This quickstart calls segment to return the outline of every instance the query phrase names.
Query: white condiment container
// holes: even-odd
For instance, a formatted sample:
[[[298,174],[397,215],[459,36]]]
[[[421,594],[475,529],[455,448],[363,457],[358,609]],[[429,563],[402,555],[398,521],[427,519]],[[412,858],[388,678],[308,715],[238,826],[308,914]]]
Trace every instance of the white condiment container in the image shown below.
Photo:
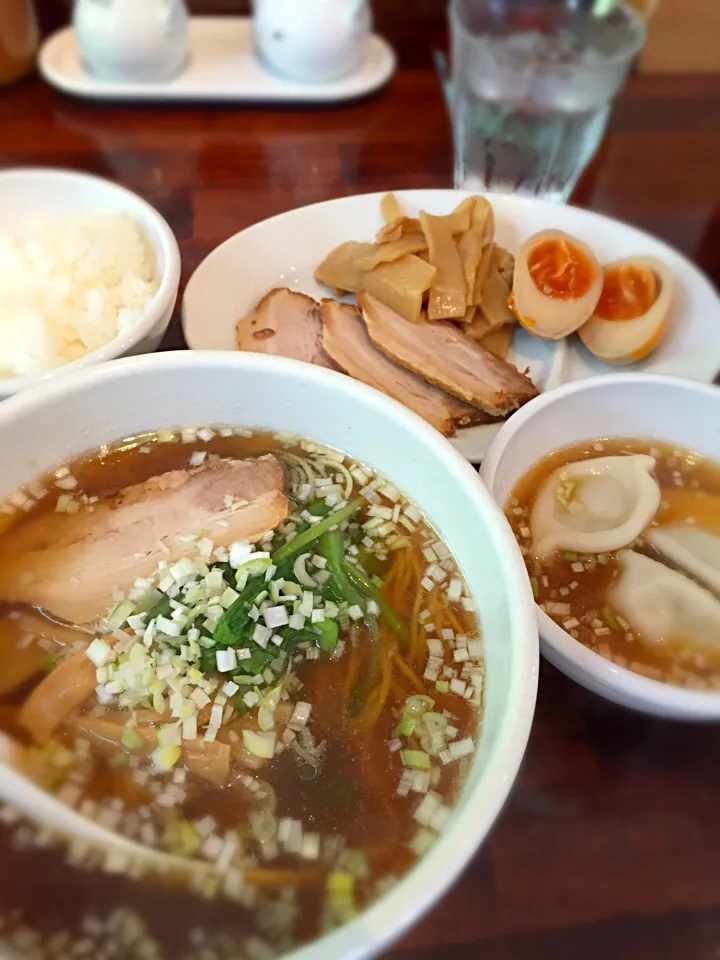
[[[188,14],[184,0],[75,0],[73,23],[82,56],[90,72],[100,79],[124,82],[162,81],[170,78],[181,70],[187,61],[189,48],[188,35]]]
[[[257,52],[261,59],[275,71],[298,81],[316,83],[333,81],[357,71],[364,62],[372,21],[368,0],[254,0],[254,33]]]

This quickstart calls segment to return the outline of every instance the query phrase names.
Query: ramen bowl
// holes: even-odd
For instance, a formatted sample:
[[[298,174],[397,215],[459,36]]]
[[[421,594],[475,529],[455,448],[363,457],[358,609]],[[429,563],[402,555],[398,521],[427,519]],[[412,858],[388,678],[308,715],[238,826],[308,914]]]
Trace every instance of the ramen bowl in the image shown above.
[[[498,505],[505,506],[517,482],[539,461],[552,452],[571,445],[600,438],[635,438],[663,442],[685,450],[691,450],[716,462],[720,461],[720,389],[676,378],[633,373],[589,379],[564,386],[533,400],[502,427],[479,472]],[[649,714],[689,721],[720,720],[720,693],[683,688],[640,675],[609,660],[581,644],[537,606],[537,615],[543,655],[571,679],[610,701]]]
[[[198,352],[129,358],[89,369],[13,398],[0,407],[0,440],[13,456],[5,458],[0,479],[0,498],[68,458],[113,440],[153,430],[205,424],[228,424],[296,434],[341,450],[378,471],[409,497],[443,538],[461,568],[479,616],[484,641],[486,678],[479,740],[472,766],[457,804],[435,844],[407,875],[351,922],[288,955],[294,960],[360,960],[374,955],[418,919],[452,883],[480,845],[503,806],[523,757],[533,714],[537,683],[538,643],[532,596],[520,551],[501,512],[465,460],[440,435],[403,406],[345,376],[294,361],[260,355]],[[41,815],[52,822],[52,810]]]

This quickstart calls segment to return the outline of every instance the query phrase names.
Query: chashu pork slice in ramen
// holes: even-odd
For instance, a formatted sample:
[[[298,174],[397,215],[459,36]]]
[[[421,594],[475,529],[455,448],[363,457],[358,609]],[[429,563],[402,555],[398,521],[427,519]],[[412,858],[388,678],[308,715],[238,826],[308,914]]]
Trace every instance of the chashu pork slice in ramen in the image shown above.
[[[0,592],[1,601],[41,606],[58,616],[80,624],[106,614],[116,591],[127,591],[137,578],[152,576],[161,560],[170,563],[192,554],[195,539],[207,538],[216,546],[227,546],[238,541],[256,542],[286,519],[289,509],[282,466],[272,454],[248,460],[217,459],[192,468],[171,471],[131,486],[76,513],[44,513],[9,531],[0,541],[0,564],[4,572]]]

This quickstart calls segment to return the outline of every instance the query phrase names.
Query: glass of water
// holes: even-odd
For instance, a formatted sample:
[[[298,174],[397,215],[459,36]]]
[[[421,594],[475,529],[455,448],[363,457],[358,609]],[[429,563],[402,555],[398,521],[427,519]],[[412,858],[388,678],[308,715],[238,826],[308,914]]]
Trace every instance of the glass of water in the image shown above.
[[[455,187],[461,189],[517,193],[565,202],[602,139],[613,100],[645,38],[645,21],[633,7],[619,0],[449,0],[452,50],[452,107],[455,153]]]

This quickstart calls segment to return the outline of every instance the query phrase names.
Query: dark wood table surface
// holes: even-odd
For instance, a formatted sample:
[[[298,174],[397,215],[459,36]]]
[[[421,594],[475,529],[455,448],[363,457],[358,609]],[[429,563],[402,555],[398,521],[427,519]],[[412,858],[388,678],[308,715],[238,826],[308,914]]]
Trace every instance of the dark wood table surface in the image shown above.
[[[386,960],[438,960],[445,957],[533,960],[720,960],[720,741],[716,727],[668,723],[625,712],[589,694],[544,663],[535,723],[526,759],[511,798],[497,826],[458,884],[415,929],[387,953]],[[180,240],[184,281],[212,248],[248,224],[300,205],[359,192],[411,187],[451,187],[451,141],[446,110],[431,59],[432,48],[444,44],[442,4],[428,0],[396,2],[378,10],[379,26],[399,50],[400,70],[385,90],[366,101],[327,109],[102,106],[68,99],[35,79],[0,94],[0,165],[60,165],[107,176],[140,193],[164,214]],[[720,75],[632,78],[617,105],[602,149],[576,192],[575,202],[642,226],[678,247],[720,284]],[[183,346],[177,313],[163,348]],[[58,15],[55,5],[46,3],[49,20]]]

